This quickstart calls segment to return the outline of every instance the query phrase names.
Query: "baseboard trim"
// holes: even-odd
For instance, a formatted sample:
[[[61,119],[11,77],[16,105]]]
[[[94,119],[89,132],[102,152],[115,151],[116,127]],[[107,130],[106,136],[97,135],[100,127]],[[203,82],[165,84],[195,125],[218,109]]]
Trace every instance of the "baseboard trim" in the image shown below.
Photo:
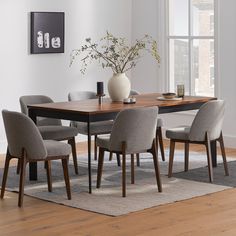
[[[0,154],[3,154],[4,153],[5,155],[7,147],[7,143],[6,140],[0,140]]]
[[[236,136],[228,135],[224,135],[224,139],[225,147],[232,148],[236,148]]]

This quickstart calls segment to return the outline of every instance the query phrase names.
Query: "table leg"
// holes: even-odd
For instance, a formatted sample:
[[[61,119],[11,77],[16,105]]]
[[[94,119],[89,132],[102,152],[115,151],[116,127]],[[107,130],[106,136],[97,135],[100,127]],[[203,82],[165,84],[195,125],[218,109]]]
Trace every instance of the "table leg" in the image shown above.
[[[217,167],[217,142],[215,141],[211,141],[211,151],[212,161],[213,167]]]
[[[29,180],[37,180],[37,162],[30,162],[29,165]]]
[[[37,162],[30,162],[29,165],[29,180],[37,180]],[[33,120],[36,125],[36,116],[34,112],[30,109],[29,109],[28,113],[30,118]]]
[[[91,195],[92,191],[92,178],[91,163],[91,139],[90,124],[90,116],[87,123],[87,127],[88,143],[88,167],[89,183],[89,192]]]

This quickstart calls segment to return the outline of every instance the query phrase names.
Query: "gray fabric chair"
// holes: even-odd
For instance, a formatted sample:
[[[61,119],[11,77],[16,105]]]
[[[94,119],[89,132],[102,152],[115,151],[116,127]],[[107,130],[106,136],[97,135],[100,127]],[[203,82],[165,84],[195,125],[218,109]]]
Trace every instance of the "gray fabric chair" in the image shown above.
[[[183,126],[167,130],[166,133],[167,138],[170,138],[170,150],[169,167],[169,171],[168,176],[171,177],[173,165],[175,144],[177,142],[183,142],[185,145],[185,171],[188,171],[189,159],[189,143],[203,144],[206,145],[209,176],[210,183],[213,181],[212,163],[211,152],[211,147],[210,143],[215,140],[219,141],[221,149],[224,165],[226,175],[229,175],[228,170],[225,151],[223,138],[222,131],[222,127],[224,115],[225,107],[225,102],[221,100],[217,100],[215,101],[211,101],[201,106],[191,126]]]
[[[68,140],[68,143],[71,145],[74,165],[75,173],[78,174],[78,170],[77,157],[76,148],[75,137],[78,133],[77,129],[73,127],[66,126],[62,126],[61,120],[41,117],[37,117],[37,121],[36,123],[41,134],[44,140],[49,140],[47,139],[59,141]],[[22,113],[23,113],[28,116],[28,109],[27,105],[31,104],[35,104],[52,103],[53,101],[52,99],[46,96],[42,95],[27,95],[29,96],[24,96],[20,97],[20,104]],[[19,167],[18,170],[17,172],[19,172]]]
[[[51,193],[52,189],[51,175],[50,162],[52,160],[61,159],[62,163],[66,187],[68,199],[72,199],[71,198],[70,182],[68,174],[68,161],[71,150],[70,145],[61,142],[50,140],[43,140],[41,134],[32,120],[24,114],[20,113],[3,110],[2,113],[8,144],[8,148],[6,156],[5,164],[2,183],[1,192],[1,198],[4,198],[5,189],[7,178],[10,160],[13,158],[17,158],[19,161],[21,166],[20,171],[19,193],[18,204],[19,208],[23,205],[24,185],[26,165],[30,162],[45,161],[47,169],[48,189]]]
[[[96,143],[97,135],[102,134],[107,134],[111,132],[113,124],[113,120],[107,120],[109,121],[104,121],[92,122],[90,126],[91,134],[95,136],[94,149],[94,159],[97,160],[97,147]],[[71,101],[78,101],[90,99],[97,99],[96,93],[91,91],[77,91],[73,92],[70,92],[68,96],[68,100]],[[71,124],[72,126],[77,128],[79,134],[87,135],[87,123],[85,122],[76,122],[72,121]]]
[[[155,131],[157,123],[158,109],[157,107],[146,107],[148,108],[128,109],[122,110],[117,116],[114,123],[111,134],[106,136],[98,136],[97,140],[97,144],[99,148],[98,170],[97,173],[97,188],[99,188],[101,183],[102,171],[104,159],[104,152],[107,151],[119,154],[122,154],[122,196],[125,197],[126,195],[126,154],[131,154],[131,183],[134,184],[134,154],[145,152],[150,152],[153,156],[154,165],[155,169],[156,179],[159,192],[163,191],[162,190],[158,160],[157,155],[157,150],[155,138]]]
[[[156,137],[157,146],[159,141],[159,145],[161,153],[162,161],[165,161],[165,154],[163,140],[162,132],[163,120],[160,118],[158,118],[157,122]],[[136,90],[131,90],[130,92],[130,96],[133,96],[141,94]],[[137,162],[138,166],[140,165],[139,156],[137,156]]]

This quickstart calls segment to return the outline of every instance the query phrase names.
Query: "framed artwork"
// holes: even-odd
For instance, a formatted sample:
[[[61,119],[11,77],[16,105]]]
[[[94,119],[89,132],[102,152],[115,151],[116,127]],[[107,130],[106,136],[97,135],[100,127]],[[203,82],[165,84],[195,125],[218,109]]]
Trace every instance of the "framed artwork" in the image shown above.
[[[31,54],[52,53],[64,53],[64,12],[31,12]]]

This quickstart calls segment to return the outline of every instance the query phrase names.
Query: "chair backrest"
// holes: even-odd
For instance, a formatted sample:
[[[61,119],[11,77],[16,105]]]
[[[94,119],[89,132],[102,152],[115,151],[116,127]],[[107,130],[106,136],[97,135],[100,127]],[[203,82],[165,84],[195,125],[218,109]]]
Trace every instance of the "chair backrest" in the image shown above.
[[[158,107],[147,107],[143,108],[139,108],[122,110],[117,116],[114,123],[111,134],[110,142],[110,146],[112,151],[122,151],[122,142],[126,142],[126,149],[127,153],[135,153],[146,151],[152,147],[152,144],[155,137],[156,128],[158,116]]]
[[[17,157],[22,157],[22,150],[25,149],[28,159],[44,159],[47,155],[47,151],[44,145],[42,137],[38,129],[34,123],[29,117],[22,113],[3,110],[2,113],[5,129],[7,139],[8,143],[8,147],[10,155]]]
[[[223,100],[214,100],[216,101],[212,101],[208,102],[201,106],[192,124],[189,137],[191,141],[204,141],[205,139],[206,131],[207,133],[208,131],[210,140],[214,140],[219,138],[222,130],[223,120],[224,119],[225,103]]]
[[[130,96],[137,95],[141,94],[136,90],[131,90],[130,93],[129,97]]]
[[[21,111],[26,115],[28,115],[28,108],[27,106],[31,104],[36,104],[51,103],[54,101],[49,97],[42,95],[27,95],[25,96],[21,96],[19,100],[20,100]],[[37,117],[37,125],[39,126],[56,125],[62,125],[61,120],[57,119],[45,118],[41,117]]]
[[[70,92],[68,95],[68,100],[71,101],[77,101],[91,99],[96,99],[97,97],[95,92],[89,91],[73,91],[75,92]]]
[[[68,95],[68,100],[71,101],[78,101],[90,99],[96,99],[97,97],[95,92],[89,91],[73,91],[75,92],[70,92]],[[73,127],[77,127],[77,122],[75,121],[71,121],[71,126]]]

